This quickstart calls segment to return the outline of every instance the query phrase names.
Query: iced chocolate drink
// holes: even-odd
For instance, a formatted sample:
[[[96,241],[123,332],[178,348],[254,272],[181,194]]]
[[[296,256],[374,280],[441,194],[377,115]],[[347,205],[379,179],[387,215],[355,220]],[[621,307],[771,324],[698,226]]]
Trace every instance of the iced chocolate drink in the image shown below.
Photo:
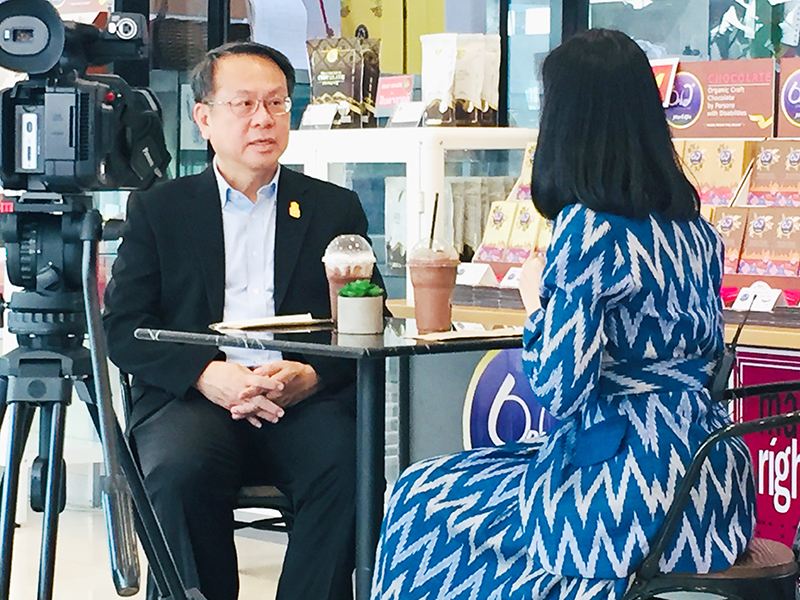
[[[375,258],[372,250],[367,240],[356,234],[345,234],[337,237],[329,244],[322,259],[324,263],[329,286],[329,294],[332,318],[336,321],[337,313],[337,303],[338,293],[346,284],[359,279],[371,279]]]
[[[457,270],[459,263],[458,255],[453,247],[436,240],[432,243],[426,240],[417,245],[410,253],[409,266],[411,280],[414,291],[414,309],[418,333],[426,333],[448,331],[451,326],[451,295],[455,285]]]

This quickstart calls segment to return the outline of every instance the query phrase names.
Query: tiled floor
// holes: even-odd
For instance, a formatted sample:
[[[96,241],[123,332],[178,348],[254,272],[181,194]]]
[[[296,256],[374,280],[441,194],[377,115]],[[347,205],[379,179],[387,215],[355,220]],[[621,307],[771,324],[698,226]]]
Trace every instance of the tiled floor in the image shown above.
[[[53,597],[59,600],[109,600],[117,596],[111,577],[105,525],[102,513],[99,509],[68,509],[61,514],[56,553],[56,571]],[[255,539],[248,534],[237,534],[241,583],[240,600],[274,600],[285,547],[285,538],[279,534],[255,534],[263,539]],[[40,543],[41,537],[41,515],[30,513],[26,521],[16,530],[12,566],[11,600],[35,600],[37,593]],[[141,591],[131,598],[143,600],[145,596],[143,583]],[[146,562],[140,548],[143,582]]]

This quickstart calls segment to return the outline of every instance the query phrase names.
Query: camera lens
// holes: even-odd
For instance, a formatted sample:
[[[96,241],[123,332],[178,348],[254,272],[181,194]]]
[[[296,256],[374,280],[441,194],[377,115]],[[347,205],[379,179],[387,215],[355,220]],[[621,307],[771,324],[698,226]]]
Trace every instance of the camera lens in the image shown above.
[[[125,17],[120,19],[116,27],[116,35],[121,39],[126,40],[133,39],[138,34],[138,28],[136,23],[132,18]]]

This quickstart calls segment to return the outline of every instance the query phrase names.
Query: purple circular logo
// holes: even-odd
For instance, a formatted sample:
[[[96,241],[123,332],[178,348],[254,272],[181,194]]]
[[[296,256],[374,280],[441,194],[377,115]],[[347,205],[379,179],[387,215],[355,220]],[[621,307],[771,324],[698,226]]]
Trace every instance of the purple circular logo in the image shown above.
[[[732,229],[734,220],[731,215],[727,215],[722,219],[720,220],[719,224],[719,228],[724,234]]]
[[[672,93],[671,92],[669,107],[665,110],[669,125],[678,129],[685,129],[693,125],[701,115],[704,105],[704,93],[699,80],[689,72],[682,71],[677,73]]]
[[[753,221],[752,228],[755,233],[761,233],[765,230],[766,224],[766,220],[762,217],[758,217]]]
[[[785,218],[781,220],[779,227],[782,233],[787,234],[787,235],[791,233],[793,229],[794,222],[792,218]]]
[[[502,210],[496,210],[493,215],[493,223],[498,226],[502,224],[504,220],[505,216]]]
[[[691,164],[696,166],[702,164],[703,160],[703,155],[704,155],[703,151],[699,149],[694,149],[696,150],[692,150],[689,156],[689,160]]]
[[[719,155],[718,155],[721,166],[728,166],[732,161],[733,157],[733,153],[728,148],[724,148],[719,151]]]
[[[463,427],[463,441],[465,449],[499,446],[509,442],[533,440],[555,429],[557,421],[536,401],[522,366],[522,348],[488,352],[477,366],[471,379],[464,404]]]
[[[792,125],[800,127],[800,68],[788,76],[781,89],[780,102],[783,114]]]
[[[524,210],[520,213],[519,218],[519,222],[521,225],[525,225],[529,224],[531,219],[531,215],[529,211],[528,210]]]
[[[787,155],[787,160],[790,166],[796,168],[800,165],[800,150],[794,150]]]

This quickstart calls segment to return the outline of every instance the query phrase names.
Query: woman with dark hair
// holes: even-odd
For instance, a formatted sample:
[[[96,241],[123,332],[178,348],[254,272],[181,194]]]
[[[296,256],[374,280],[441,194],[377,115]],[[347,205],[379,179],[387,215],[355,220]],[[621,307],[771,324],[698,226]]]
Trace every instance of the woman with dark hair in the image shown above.
[[[697,194],[680,171],[649,62],[634,41],[617,31],[589,30],[574,37],[550,53],[543,66],[544,97],[539,138],[533,166],[532,192],[537,209],[555,224],[545,264],[532,261],[524,266],[521,291],[529,315],[524,333],[523,366],[536,397],[560,423],[544,441],[472,451],[416,463],[396,483],[383,526],[373,584],[373,599],[529,599],[618,599],[625,593],[663,519],[692,455],[708,432],[727,423],[726,407],[712,403],[708,389],[716,363],[724,350],[721,300],[722,244],[714,229],[699,216]],[[719,443],[709,456],[677,532],[659,564],[662,572],[706,572],[725,569],[744,551],[755,527],[755,498],[751,460],[745,444],[736,439]]]

